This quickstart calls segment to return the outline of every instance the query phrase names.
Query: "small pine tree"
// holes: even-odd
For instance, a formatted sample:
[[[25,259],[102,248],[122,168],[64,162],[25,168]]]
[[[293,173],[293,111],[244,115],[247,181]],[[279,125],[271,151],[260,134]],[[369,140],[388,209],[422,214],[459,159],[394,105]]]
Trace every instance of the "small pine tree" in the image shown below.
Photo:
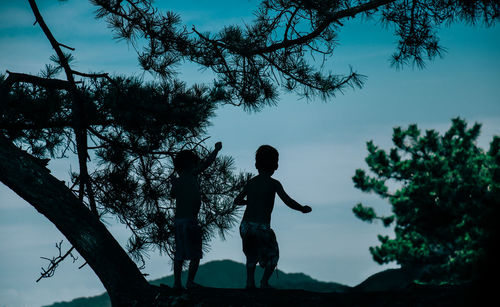
[[[500,192],[500,137],[494,136],[488,152],[478,147],[476,141],[480,133],[480,124],[475,124],[469,129],[464,119],[454,118],[450,129],[443,136],[433,130],[427,130],[423,135],[416,125],[410,125],[407,129],[395,128],[393,134],[394,147],[387,152],[379,148],[371,141],[366,144],[369,154],[365,160],[371,170],[371,175],[361,169],[356,170],[353,180],[356,188],[366,192],[373,192],[388,200],[392,207],[393,214],[389,216],[378,216],[373,208],[359,204],[353,208],[354,214],[363,221],[381,220],[386,227],[395,224],[395,238],[379,235],[380,246],[370,247],[370,251],[375,261],[381,264],[395,261],[403,267],[414,269],[418,272],[417,279],[422,282],[441,283],[461,283],[475,278],[475,271],[487,252],[486,247],[492,236],[494,209],[499,206]],[[390,180],[399,183],[397,190],[390,193],[387,184]]]

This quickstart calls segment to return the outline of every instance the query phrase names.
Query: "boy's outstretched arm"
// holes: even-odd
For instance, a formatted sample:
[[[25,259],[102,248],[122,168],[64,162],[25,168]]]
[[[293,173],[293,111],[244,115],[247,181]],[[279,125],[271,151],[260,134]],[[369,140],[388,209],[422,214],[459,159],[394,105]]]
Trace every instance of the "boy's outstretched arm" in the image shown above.
[[[311,207],[307,206],[303,206],[301,205],[290,197],[284,190],[282,185],[277,180],[277,189],[276,191],[281,200],[289,207],[295,210],[300,211],[304,213],[308,213],[312,211]]]
[[[195,173],[200,173],[204,171],[207,168],[214,162],[216,157],[218,153],[221,149],[222,148],[222,144],[221,142],[217,142],[215,145],[215,149],[204,159],[199,163],[195,171],[197,172]]]

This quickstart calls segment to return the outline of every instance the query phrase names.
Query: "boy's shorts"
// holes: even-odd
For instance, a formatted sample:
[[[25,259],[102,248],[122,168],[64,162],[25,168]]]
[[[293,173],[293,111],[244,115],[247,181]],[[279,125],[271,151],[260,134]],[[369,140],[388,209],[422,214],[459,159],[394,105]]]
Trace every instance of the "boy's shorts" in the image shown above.
[[[202,237],[201,228],[198,224],[194,219],[176,219],[175,222],[175,247],[174,260],[178,261],[187,260],[193,260],[202,258]]]
[[[247,264],[255,264],[259,263],[262,267],[273,267],[277,265],[279,257],[279,250],[275,234],[269,225],[246,221],[242,221],[240,228],[240,233],[243,244],[243,251],[247,259]]]

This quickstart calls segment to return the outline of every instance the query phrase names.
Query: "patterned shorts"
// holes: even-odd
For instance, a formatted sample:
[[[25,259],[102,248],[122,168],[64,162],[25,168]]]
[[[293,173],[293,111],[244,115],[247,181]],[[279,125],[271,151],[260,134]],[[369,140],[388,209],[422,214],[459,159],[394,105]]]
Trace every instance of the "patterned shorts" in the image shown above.
[[[255,264],[259,263],[262,267],[276,266],[279,258],[279,250],[275,234],[269,225],[254,222],[242,221],[240,228],[240,233],[243,244],[243,251],[247,259],[247,264]]]
[[[175,222],[175,249],[174,260],[179,261],[185,260],[202,259],[202,239],[201,228],[195,220],[191,219],[176,219]]]

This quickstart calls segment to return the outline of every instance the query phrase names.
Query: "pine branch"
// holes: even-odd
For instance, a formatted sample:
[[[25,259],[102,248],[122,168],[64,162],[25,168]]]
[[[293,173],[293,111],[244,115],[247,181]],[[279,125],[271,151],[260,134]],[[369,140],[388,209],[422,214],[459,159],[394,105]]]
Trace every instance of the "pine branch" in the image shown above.
[[[53,276],[58,265],[63,261],[69,256],[73,259],[73,263],[74,262],[78,259],[72,253],[74,249],[73,245],[63,256],[62,253],[62,241],[63,243],[62,239],[59,243],[56,243],[56,247],[58,250],[58,255],[54,257],[50,258],[44,257],[39,257],[42,259],[49,261],[49,265],[46,269],[42,268],[42,272],[40,276],[36,281],[37,282],[44,278],[48,278]]]
[[[7,70],[8,76],[4,81],[3,85],[7,90],[14,84],[19,82],[24,83],[29,83],[34,85],[41,86],[47,88],[56,89],[71,90],[71,83],[67,81],[63,80],[57,79],[44,78],[32,75],[21,73],[11,72]]]
[[[80,171],[80,186],[79,199],[83,202],[85,191],[85,186],[87,186],[87,194],[89,198],[91,210],[97,216],[99,215],[95,203],[91,186],[89,182],[90,178],[88,174],[87,161],[88,154],[87,151],[87,133],[84,112],[85,109],[83,100],[80,95],[76,86],[73,74],[73,70],[69,67],[68,59],[62,51],[61,46],[66,46],[59,43],[54,37],[44,20],[36,4],[35,0],[29,0],[29,3],[35,16],[37,22],[48,39],[52,47],[55,51],[59,59],[59,62],[63,68],[70,86],[70,91],[73,97],[73,117],[77,148],[77,152]]]
[[[301,36],[295,39],[289,40],[285,38],[283,41],[273,44],[263,48],[257,48],[250,50],[245,50],[244,54],[252,55],[270,53],[283,49],[305,44],[321,35],[326,28],[327,28],[333,23],[337,22],[341,19],[349,17],[353,18],[358,14],[376,9],[380,7],[396,1],[397,0],[376,0],[361,5],[343,10],[335,13],[329,14],[329,16],[312,31],[309,34]],[[225,47],[229,49],[230,47],[221,43],[220,44],[221,47]],[[239,53],[242,51],[232,49],[231,51]]]

